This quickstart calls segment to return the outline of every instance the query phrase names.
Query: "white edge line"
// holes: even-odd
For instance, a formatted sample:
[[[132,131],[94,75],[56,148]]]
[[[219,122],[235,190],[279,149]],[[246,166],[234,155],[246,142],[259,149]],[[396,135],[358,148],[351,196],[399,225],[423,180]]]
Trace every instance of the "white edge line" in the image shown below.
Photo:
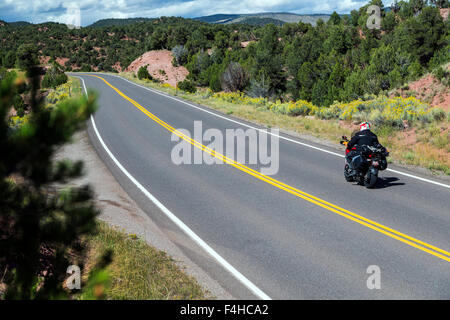
[[[252,129],[264,132],[282,139],[307,147],[314,149],[343,158],[345,157],[344,155],[311,145],[304,143],[279,135],[273,133],[267,130],[257,128],[235,120],[226,117],[204,109],[182,100],[161,92],[157,90],[140,85],[131,81],[120,76],[116,75],[104,74],[106,75],[116,77],[135,85],[142,88],[170,99],[172,99],[185,104],[193,108],[197,109],[215,116],[229,121]],[[433,184],[450,189],[450,185],[449,185],[435,181],[417,176],[403,172],[388,168],[386,171],[388,171],[415,179],[425,182]]]
[[[173,222],[194,241],[217,261],[221,265],[254,294],[262,300],[271,300],[271,298],[249,280],[222,257],[213,249],[167,208],[133,177],[114,156],[106,145],[98,132],[93,116],[91,115],[91,121],[95,132],[99,141],[109,156],[117,166],[136,186],[146,197],[150,200]],[[83,78],[77,76],[77,78],[81,79],[85,93],[87,94],[85,83]]]

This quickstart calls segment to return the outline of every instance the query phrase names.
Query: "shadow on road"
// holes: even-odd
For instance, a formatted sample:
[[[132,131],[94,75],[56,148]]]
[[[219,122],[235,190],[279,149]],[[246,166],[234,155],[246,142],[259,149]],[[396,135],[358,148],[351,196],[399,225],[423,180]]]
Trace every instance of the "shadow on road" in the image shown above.
[[[396,186],[405,185],[405,183],[396,183],[394,182],[399,180],[399,179],[395,177],[386,177],[382,178],[379,178],[375,187],[378,188],[385,188],[393,186]]]

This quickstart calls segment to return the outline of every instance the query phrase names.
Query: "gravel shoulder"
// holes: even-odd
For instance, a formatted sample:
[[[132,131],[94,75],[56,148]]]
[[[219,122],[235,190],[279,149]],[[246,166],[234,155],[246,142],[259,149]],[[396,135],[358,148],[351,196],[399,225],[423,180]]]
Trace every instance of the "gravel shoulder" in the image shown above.
[[[233,299],[235,298],[196,264],[186,256],[178,246],[170,240],[166,233],[157,226],[152,220],[123,189],[97,154],[91,143],[86,130],[75,134],[73,143],[65,146],[58,151],[56,159],[67,158],[73,160],[81,160],[84,162],[85,174],[82,178],[72,181],[71,185],[76,186],[90,184],[93,188],[95,192],[95,203],[102,212],[99,219],[124,230],[124,232],[131,234],[135,234],[152,246],[167,253],[176,261],[177,265],[187,273],[195,278],[211,296],[220,299]]]

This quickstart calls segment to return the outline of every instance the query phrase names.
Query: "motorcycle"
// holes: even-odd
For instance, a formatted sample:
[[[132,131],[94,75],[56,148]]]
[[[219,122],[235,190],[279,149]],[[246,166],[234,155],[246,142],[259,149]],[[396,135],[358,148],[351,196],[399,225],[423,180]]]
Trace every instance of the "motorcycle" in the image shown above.
[[[370,146],[364,145],[358,148],[352,148],[352,150],[346,150],[346,155],[352,151],[354,155],[351,160],[354,171],[353,169],[352,171],[346,159],[344,170],[344,176],[347,182],[356,182],[369,188],[373,188],[377,183],[379,171],[386,170],[387,168],[387,162],[386,157],[390,156],[388,150],[381,145],[377,146]],[[349,139],[343,135],[340,144],[347,146]]]

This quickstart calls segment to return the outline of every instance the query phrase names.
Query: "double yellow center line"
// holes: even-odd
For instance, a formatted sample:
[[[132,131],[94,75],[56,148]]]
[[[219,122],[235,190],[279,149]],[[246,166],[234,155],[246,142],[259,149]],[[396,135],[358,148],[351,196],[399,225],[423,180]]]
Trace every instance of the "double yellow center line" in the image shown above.
[[[127,96],[102,77],[93,75],[88,76],[99,78],[126,100],[127,100],[151,119],[172,133],[176,135],[185,141],[190,143],[197,148],[224,162],[231,166],[271,185],[337,214],[362,225],[423,251],[449,262],[450,262],[450,252],[444,250],[415,238],[383,225],[333,204],[279,181],[250,168],[227,157],[205,146],[199,142],[185,135],[154,115],[135,101]]]

